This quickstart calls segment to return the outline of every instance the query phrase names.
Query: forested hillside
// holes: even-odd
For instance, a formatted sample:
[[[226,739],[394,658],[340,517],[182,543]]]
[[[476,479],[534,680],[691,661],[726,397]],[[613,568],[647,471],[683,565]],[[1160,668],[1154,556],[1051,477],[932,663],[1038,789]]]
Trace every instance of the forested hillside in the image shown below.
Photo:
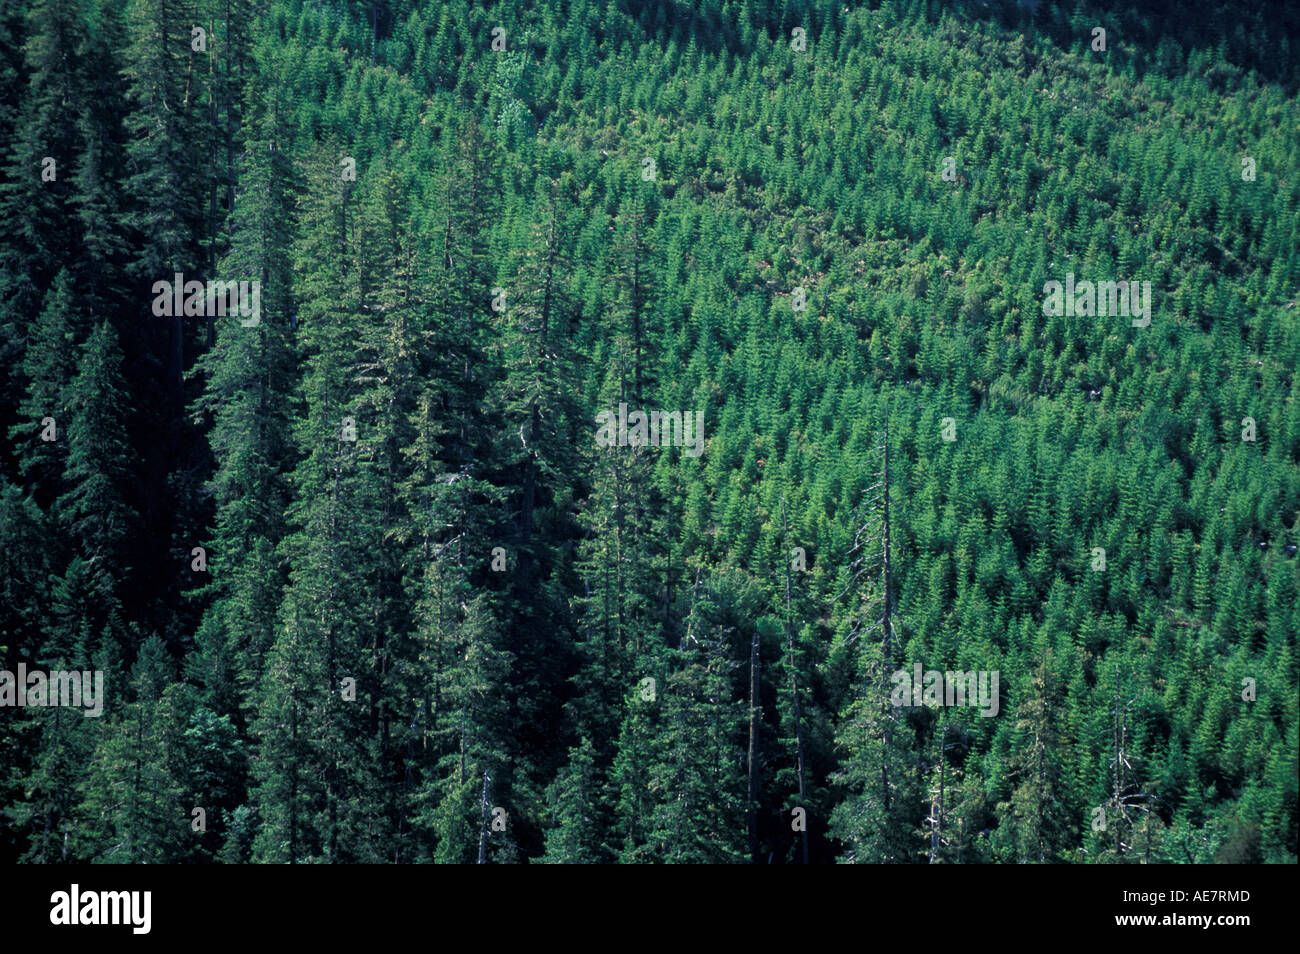
[[[9,862],[974,863],[1296,862],[1300,760],[1300,103],[1300,11],[1284,4],[847,3],[843,0],[555,0],[545,3],[412,0],[5,0],[0,29],[0,655],[0,857]],[[101,714],[23,696],[19,668],[103,673]],[[919,679],[929,672],[969,674],[980,700]]]

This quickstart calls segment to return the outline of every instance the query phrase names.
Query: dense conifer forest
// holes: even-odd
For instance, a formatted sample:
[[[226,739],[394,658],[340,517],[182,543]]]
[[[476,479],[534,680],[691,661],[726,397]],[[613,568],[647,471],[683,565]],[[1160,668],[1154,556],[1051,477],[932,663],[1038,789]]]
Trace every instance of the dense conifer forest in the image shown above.
[[[4,0],[0,37],[0,860],[35,863],[1181,863],[1297,861],[1300,704],[1300,74],[1300,13],[1294,5],[796,0],[551,0]]]

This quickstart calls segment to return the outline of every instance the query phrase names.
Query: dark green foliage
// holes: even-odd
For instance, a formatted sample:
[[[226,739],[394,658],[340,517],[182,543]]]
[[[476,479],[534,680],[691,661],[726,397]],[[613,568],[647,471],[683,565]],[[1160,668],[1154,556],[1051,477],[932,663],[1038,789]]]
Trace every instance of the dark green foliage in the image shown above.
[[[109,689],[100,719],[56,707],[0,711],[0,859],[42,862],[748,862],[950,863],[1294,862],[1297,855],[1300,585],[1300,499],[1300,196],[1295,15],[1221,3],[1165,24],[1144,8],[1105,12],[1109,50],[1089,48],[1098,6],[729,2],[509,4],[271,0],[19,0],[0,11],[0,434],[0,654],[4,668],[102,669]],[[1047,281],[1150,281],[1151,324],[1045,310]],[[997,711],[893,701],[894,675],[919,663],[927,670],[1000,674]],[[180,272],[186,280],[259,282],[260,314],[155,315],[153,285]],[[596,415],[620,409],[704,418],[693,446],[603,446]]]

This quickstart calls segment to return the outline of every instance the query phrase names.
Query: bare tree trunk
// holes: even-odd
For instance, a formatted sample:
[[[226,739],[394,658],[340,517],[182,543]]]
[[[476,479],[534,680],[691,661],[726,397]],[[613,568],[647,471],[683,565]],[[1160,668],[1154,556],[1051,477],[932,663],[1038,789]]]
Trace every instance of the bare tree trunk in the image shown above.
[[[481,809],[481,819],[478,864],[486,864],[486,849],[489,826],[490,808],[490,777],[488,772],[485,768],[484,775]]]
[[[892,625],[891,620],[892,602],[890,548],[889,476],[888,457],[888,426],[887,413],[883,431],[883,502],[882,568],[884,601],[884,609],[882,618],[883,636],[883,652],[881,666],[882,687],[888,679],[887,672],[892,646]],[[888,818],[891,808],[888,763],[888,754],[890,750],[889,715],[887,709],[882,724],[882,742],[881,765],[883,810]]]
[[[787,521],[784,498],[782,502],[786,565],[785,608],[785,622],[791,671],[791,691],[795,738],[799,805],[806,810],[805,797],[805,767],[801,723],[801,712],[798,682],[798,671],[795,640],[791,617],[792,592],[790,552]],[[806,819],[801,832],[802,861],[806,866],[809,862],[809,840]]]
[[[291,698],[290,712],[292,749],[295,754],[295,760],[290,776],[289,810],[288,814],[289,830],[288,842],[289,846],[289,864],[296,864],[297,844],[297,808],[298,786],[298,770],[296,756],[298,748],[297,700],[296,695]]]
[[[1120,806],[1120,762],[1121,754],[1120,750],[1118,716],[1118,677],[1116,677],[1114,693],[1112,731],[1114,771],[1112,797],[1117,814]],[[1118,859],[1121,853],[1120,827],[1118,817],[1112,825],[1116,858]]]
[[[754,863],[759,863],[758,814],[759,786],[759,727],[760,710],[759,689],[760,667],[760,631],[755,627],[751,642],[750,671],[750,702],[749,725],[748,766],[748,796],[749,834],[751,854]]]
[[[888,447],[888,427],[887,419],[884,426],[883,503],[883,580],[884,602],[883,627],[884,631],[884,662],[887,667],[891,657],[892,641],[892,594],[890,548],[890,513]]]
[[[944,749],[946,741],[946,727],[941,737],[940,758],[940,785],[938,823],[936,838],[936,847],[942,844],[942,836],[945,817],[946,794],[945,790],[946,774],[946,762],[944,754]]]
[[[945,755],[947,727],[945,725],[940,728],[938,754],[940,774],[937,800],[932,803],[931,812],[931,839],[929,863],[934,864],[939,861],[939,851],[942,844],[942,836],[944,817],[945,793],[945,776],[946,772]]]

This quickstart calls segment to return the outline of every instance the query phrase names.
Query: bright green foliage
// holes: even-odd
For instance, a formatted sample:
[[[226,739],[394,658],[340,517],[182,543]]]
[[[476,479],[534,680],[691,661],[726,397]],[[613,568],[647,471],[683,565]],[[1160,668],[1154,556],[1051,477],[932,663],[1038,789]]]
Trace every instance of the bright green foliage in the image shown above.
[[[0,664],[104,670],[109,696],[100,720],[56,708],[0,714],[0,860],[170,862],[802,862],[805,842],[812,863],[1292,862],[1297,858],[1300,696],[1300,528],[1300,114],[1294,17],[1233,2],[1159,23],[1149,11],[1080,5],[766,2],[496,4],[279,0],[17,0],[0,13],[0,434]],[[894,675],[919,663],[927,670],[999,673],[998,711],[893,700]],[[153,314],[154,284],[184,279],[259,282],[260,316]],[[1045,284],[1078,280],[1150,282],[1151,318],[1052,313]],[[703,413],[698,445],[603,446],[597,414]],[[887,454],[891,534],[886,574],[879,485]],[[1088,30],[1104,13],[1112,47],[1093,52]]]

